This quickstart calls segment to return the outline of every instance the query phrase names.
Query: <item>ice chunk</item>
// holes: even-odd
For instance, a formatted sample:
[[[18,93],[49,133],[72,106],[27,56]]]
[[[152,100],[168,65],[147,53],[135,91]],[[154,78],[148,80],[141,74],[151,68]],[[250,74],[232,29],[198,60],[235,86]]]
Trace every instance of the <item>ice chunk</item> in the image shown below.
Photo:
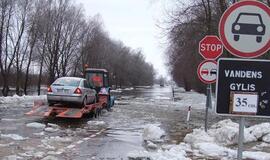
[[[159,147],[157,145],[150,141],[147,141],[147,147],[151,149],[157,149]]]
[[[47,126],[44,124],[36,122],[32,122],[34,123],[29,123],[25,125],[30,128],[32,128],[43,129]]]
[[[263,135],[262,140],[265,142],[270,143],[270,134],[268,134],[264,136]]]
[[[44,129],[44,131],[48,132],[52,132],[50,133],[55,132],[56,132],[60,129],[56,128],[48,127]]]
[[[103,121],[88,121],[87,124],[93,126],[104,126],[107,124]]]
[[[129,160],[138,160],[136,159],[145,160],[190,160],[187,156],[185,149],[190,149],[188,148],[184,148],[188,146],[184,145],[180,144],[180,145],[171,146],[169,150],[158,150],[157,152],[139,151],[135,151],[128,153],[127,157],[128,155]]]
[[[270,153],[260,152],[245,151],[244,153],[243,151],[243,159],[247,159],[258,160],[270,160]]]
[[[4,157],[3,160],[22,160],[25,158],[15,155],[11,155]]]
[[[235,156],[236,154],[236,152],[235,151],[225,147],[217,145],[218,144],[212,143],[198,143],[196,144],[195,145],[195,146],[199,151],[201,154],[208,156],[215,157],[229,157],[231,158]]]
[[[269,130],[270,126],[270,123],[263,123],[259,124],[249,127],[247,130],[258,139],[270,133],[270,128]]]
[[[28,138],[20,136],[21,135],[13,134],[1,134],[1,137],[4,138],[10,138],[14,140],[18,140],[19,141],[28,139]]]
[[[192,133],[186,135],[184,139],[184,142],[188,143],[192,145],[197,144],[195,143],[209,142],[213,142],[215,141],[214,137],[209,136],[206,132],[203,131],[205,130],[199,129],[194,129]]]
[[[159,127],[155,125],[151,124],[147,125],[144,129],[143,134],[143,138],[144,140],[155,141],[153,142],[157,141],[160,141],[162,137],[163,136],[165,135],[165,131]]]

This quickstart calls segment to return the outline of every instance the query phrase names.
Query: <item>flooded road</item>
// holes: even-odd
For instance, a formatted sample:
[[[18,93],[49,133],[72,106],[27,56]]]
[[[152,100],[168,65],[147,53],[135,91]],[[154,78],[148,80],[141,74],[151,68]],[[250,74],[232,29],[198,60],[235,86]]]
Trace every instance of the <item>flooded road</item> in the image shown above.
[[[68,119],[44,119],[40,117],[28,117],[23,114],[31,109],[32,101],[7,104],[0,104],[0,157],[3,159],[59,159],[82,160],[88,159],[109,160],[127,159],[127,153],[135,150],[139,151],[150,150],[146,146],[142,136],[144,127],[149,124],[154,124],[158,125],[165,130],[166,134],[163,141],[157,145],[172,144],[178,144],[183,141],[184,136],[195,128],[203,127],[204,123],[204,105],[205,96],[199,94],[187,93],[180,89],[176,90],[176,101],[173,101],[171,87],[161,87],[157,86],[153,87],[148,87],[124,90],[120,93],[114,93],[117,97],[116,103],[111,112],[103,111],[102,116],[98,118],[84,118],[80,120]],[[209,125],[222,119],[211,112],[209,114]],[[193,105],[191,113],[191,119],[189,127],[186,122],[187,110],[189,105]]]

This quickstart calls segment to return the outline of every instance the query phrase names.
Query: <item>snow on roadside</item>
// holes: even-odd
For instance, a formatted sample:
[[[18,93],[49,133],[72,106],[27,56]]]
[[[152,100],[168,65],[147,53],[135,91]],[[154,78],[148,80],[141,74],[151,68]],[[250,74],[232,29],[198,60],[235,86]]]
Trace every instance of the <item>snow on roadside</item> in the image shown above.
[[[161,150],[161,149],[156,152],[142,151],[135,151],[128,153],[127,157],[128,157],[129,160],[135,160],[139,159],[144,160],[192,160],[188,158],[187,159],[187,155],[186,150],[190,150],[190,146],[183,143],[182,144],[171,146],[170,148],[163,150]]]
[[[227,147],[228,145],[237,144],[238,136],[238,129],[239,125],[233,122],[229,119],[225,119],[211,126],[207,133],[205,132],[203,128],[198,129],[194,129],[192,133],[186,135],[183,141],[192,146],[193,151],[197,150],[201,154],[207,157],[221,158],[225,157],[229,159],[234,159],[237,155],[237,151]],[[244,129],[244,143],[253,142],[258,141],[262,139],[263,141],[268,142],[270,134],[269,128],[270,124],[268,123],[264,123],[255,125]],[[255,151],[243,151],[243,157],[248,159],[263,160],[270,160],[270,153],[261,152]],[[263,147],[259,145],[252,149],[257,150]],[[268,145],[266,144],[263,145],[266,146]]]
[[[152,146],[157,150],[145,151],[135,151],[128,153],[129,160],[143,159],[156,160],[164,160],[169,159],[176,160],[189,159],[187,153],[193,153],[193,156],[196,156],[200,158],[227,159],[235,159],[237,156],[237,150],[228,147],[234,144],[237,144],[238,136],[238,131],[239,125],[229,119],[225,119],[211,126],[207,133],[202,129],[204,128],[194,129],[192,133],[187,134],[184,139],[184,143],[180,143],[179,145],[166,146],[158,149],[153,142],[148,140],[153,140],[160,139],[165,133],[162,129],[157,126],[152,124],[145,127],[143,135],[143,139],[146,140],[146,144]],[[256,125],[245,128],[244,133],[245,138],[244,143],[259,141],[263,141],[261,145],[257,145],[251,148],[254,151],[243,151],[243,159],[266,160],[270,160],[270,153],[262,152],[260,150],[261,148],[270,146],[269,141],[270,137],[270,133],[269,129],[270,123],[264,123]]]
[[[29,101],[40,100],[46,100],[46,95],[36,96],[24,96],[26,95],[22,96],[14,95],[15,96],[1,97],[0,98],[0,104],[7,104],[21,102]]]

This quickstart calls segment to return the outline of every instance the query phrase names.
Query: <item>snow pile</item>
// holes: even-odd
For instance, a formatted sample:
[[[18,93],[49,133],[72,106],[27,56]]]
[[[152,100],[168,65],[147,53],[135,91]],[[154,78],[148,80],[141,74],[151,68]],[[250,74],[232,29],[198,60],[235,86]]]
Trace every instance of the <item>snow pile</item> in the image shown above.
[[[2,138],[9,138],[13,140],[20,141],[28,139],[28,138],[20,136],[21,135],[13,134],[1,134],[0,138],[1,137]]]
[[[237,144],[238,140],[238,136],[239,126],[238,124],[233,122],[229,119],[218,122],[211,127],[206,134],[203,128],[199,129],[194,129],[192,133],[186,135],[184,139],[185,142],[193,147],[193,152],[197,151],[204,156],[208,156],[217,158],[224,157],[231,159],[237,158],[237,151],[226,147],[228,145]],[[244,143],[253,142],[260,140],[262,140],[265,142],[269,142],[270,138],[270,133],[269,129],[270,125],[269,123],[264,123],[256,125],[244,129]],[[258,152],[248,151],[243,152],[243,157],[248,159],[265,160],[270,160],[270,153]]]
[[[25,125],[30,128],[43,129],[47,126],[46,125],[41,123],[33,122],[34,123],[29,123]]]
[[[162,141],[162,137],[165,135],[165,131],[163,130],[159,127],[157,125],[149,124],[150,125],[146,125],[146,127],[144,129],[143,134],[143,138],[145,141],[149,141],[156,142]]]
[[[221,121],[213,125],[209,131],[209,135],[215,138],[215,142],[216,141],[222,144],[227,145],[237,144],[238,140],[239,126],[240,125],[236,123],[231,121],[230,119],[226,119],[226,120]],[[257,139],[253,134],[248,131],[250,130],[245,129],[244,132],[244,143],[250,142],[257,141]]]
[[[188,158],[187,159],[187,155],[186,151],[189,150],[187,151],[191,150],[189,145],[182,143],[183,144],[171,146],[170,148],[163,150],[158,150],[157,152],[139,151],[135,151],[128,153],[127,157],[128,155],[129,160],[139,160],[137,159],[144,160],[192,160]]]
[[[201,142],[217,142],[218,144],[225,145],[230,145],[237,144],[238,140],[239,126],[237,123],[233,122],[229,119],[227,119],[219,122],[213,125],[208,131],[208,133],[204,132],[203,128],[199,129],[194,129],[192,133],[186,135],[184,139],[184,141],[190,144],[195,144]],[[269,142],[270,140],[270,132],[269,127],[270,129],[270,124],[268,123],[263,123],[261,124],[252,126],[244,129],[244,143],[252,142],[257,141],[257,140],[262,138],[264,142]]]
[[[14,95],[15,96],[1,97],[0,98],[0,104],[16,103],[19,102],[31,101],[38,100],[46,100],[47,96],[46,98],[46,95],[38,96],[24,96],[26,95],[22,96]]]
[[[269,142],[268,136],[269,138],[270,134],[269,136],[270,130],[270,123],[262,123],[260,124],[259,124],[252,126],[248,128],[247,127],[248,132],[249,132],[257,138],[257,139],[262,138],[266,140],[266,142]],[[263,138],[264,137],[266,138]]]

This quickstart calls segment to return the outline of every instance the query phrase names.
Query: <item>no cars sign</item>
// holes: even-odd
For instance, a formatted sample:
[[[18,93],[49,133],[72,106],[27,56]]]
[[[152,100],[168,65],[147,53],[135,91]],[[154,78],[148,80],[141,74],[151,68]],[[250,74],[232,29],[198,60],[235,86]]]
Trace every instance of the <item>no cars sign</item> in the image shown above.
[[[219,28],[219,34],[225,48],[232,54],[238,57],[248,58],[252,58],[257,57],[263,54],[269,50],[270,46],[270,8],[262,2],[254,1],[242,1],[237,3],[236,3],[226,10],[223,15],[220,21]]]
[[[216,61],[210,60],[207,60],[203,61],[203,62],[199,64],[197,71],[198,76],[201,81],[207,84],[210,84],[215,82],[216,81],[217,69],[217,65]]]

